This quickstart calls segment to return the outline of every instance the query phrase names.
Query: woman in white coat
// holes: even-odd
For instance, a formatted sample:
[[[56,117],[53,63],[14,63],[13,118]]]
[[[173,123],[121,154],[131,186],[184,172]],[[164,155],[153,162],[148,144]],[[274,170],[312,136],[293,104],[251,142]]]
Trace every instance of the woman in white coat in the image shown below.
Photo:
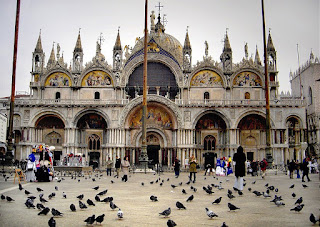
[[[126,181],[125,182],[128,180],[128,176],[129,172],[130,162],[128,161],[128,157],[126,156],[122,162],[121,164],[123,173],[125,175],[122,177],[122,181]]]

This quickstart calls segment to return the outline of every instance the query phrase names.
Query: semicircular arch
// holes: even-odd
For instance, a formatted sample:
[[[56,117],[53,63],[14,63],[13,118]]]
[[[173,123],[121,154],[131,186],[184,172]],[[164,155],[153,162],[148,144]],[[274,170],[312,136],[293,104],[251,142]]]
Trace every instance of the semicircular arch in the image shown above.
[[[95,114],[99,115],[103,118],[107,125],[108,128],[109,126],[111,121],[110,120],[109,116],[102,111],[100,110],[88,109],[84,109],[86,110],[82,110],[77,113],[74,118],[72,123],[73,127],[77,127],[77,124],[79,120],[83,117],[88,114]]]

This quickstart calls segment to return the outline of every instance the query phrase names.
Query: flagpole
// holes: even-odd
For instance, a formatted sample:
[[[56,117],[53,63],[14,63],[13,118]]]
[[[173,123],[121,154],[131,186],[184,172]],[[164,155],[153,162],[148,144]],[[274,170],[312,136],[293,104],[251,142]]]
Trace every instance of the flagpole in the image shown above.
[[[20,0],[17,0],[16,16],[15,29],[14,45],[13,62],[12,78],[11,91],[10,110],[9,118],[9,122],[7,134],[7,155],[5,156],[13,156],[12,152],[13,148],[13,141],[12,143],[13,135],[13,122],[14,110],[15,90],[16,67],[17,57],[18,40],[19,26],[20,6]]]
[[[144,167],[146,173],[147,164],[148,164],[147,146],[146,141],[146,124],[147,104],[147,52],[148,32],[147,27],[148,7],[148,0],[145,0],[145,18],[144,39],[144,52],[143,73],[143,92],[142,113],[142,141],[141,152],[140,156],[139,161]]]

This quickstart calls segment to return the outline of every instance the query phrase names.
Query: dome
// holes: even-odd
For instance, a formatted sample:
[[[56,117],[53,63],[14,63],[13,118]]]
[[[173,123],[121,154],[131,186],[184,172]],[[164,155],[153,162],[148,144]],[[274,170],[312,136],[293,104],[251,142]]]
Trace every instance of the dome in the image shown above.
[[[150,42],[150,40],[154,40],[161,48],[172,55],[177,61],[180,65],[182,65],[183,59],[183,47],[179,41],[174,37],[170,35],[163,32],[150,32],[148,36],[148,42]],[[137,52],[143,49],[144,41],[144,37],[137,41],[132,51],[131,55],[133,55]]]

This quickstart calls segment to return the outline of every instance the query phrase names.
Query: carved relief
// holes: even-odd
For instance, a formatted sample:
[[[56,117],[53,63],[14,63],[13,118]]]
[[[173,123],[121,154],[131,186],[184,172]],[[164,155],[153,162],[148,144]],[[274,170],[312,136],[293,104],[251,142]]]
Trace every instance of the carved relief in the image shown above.
[[[185,111],[184,114],[184,118],[185,122],[191,122],[191,112],[189,111]]]

